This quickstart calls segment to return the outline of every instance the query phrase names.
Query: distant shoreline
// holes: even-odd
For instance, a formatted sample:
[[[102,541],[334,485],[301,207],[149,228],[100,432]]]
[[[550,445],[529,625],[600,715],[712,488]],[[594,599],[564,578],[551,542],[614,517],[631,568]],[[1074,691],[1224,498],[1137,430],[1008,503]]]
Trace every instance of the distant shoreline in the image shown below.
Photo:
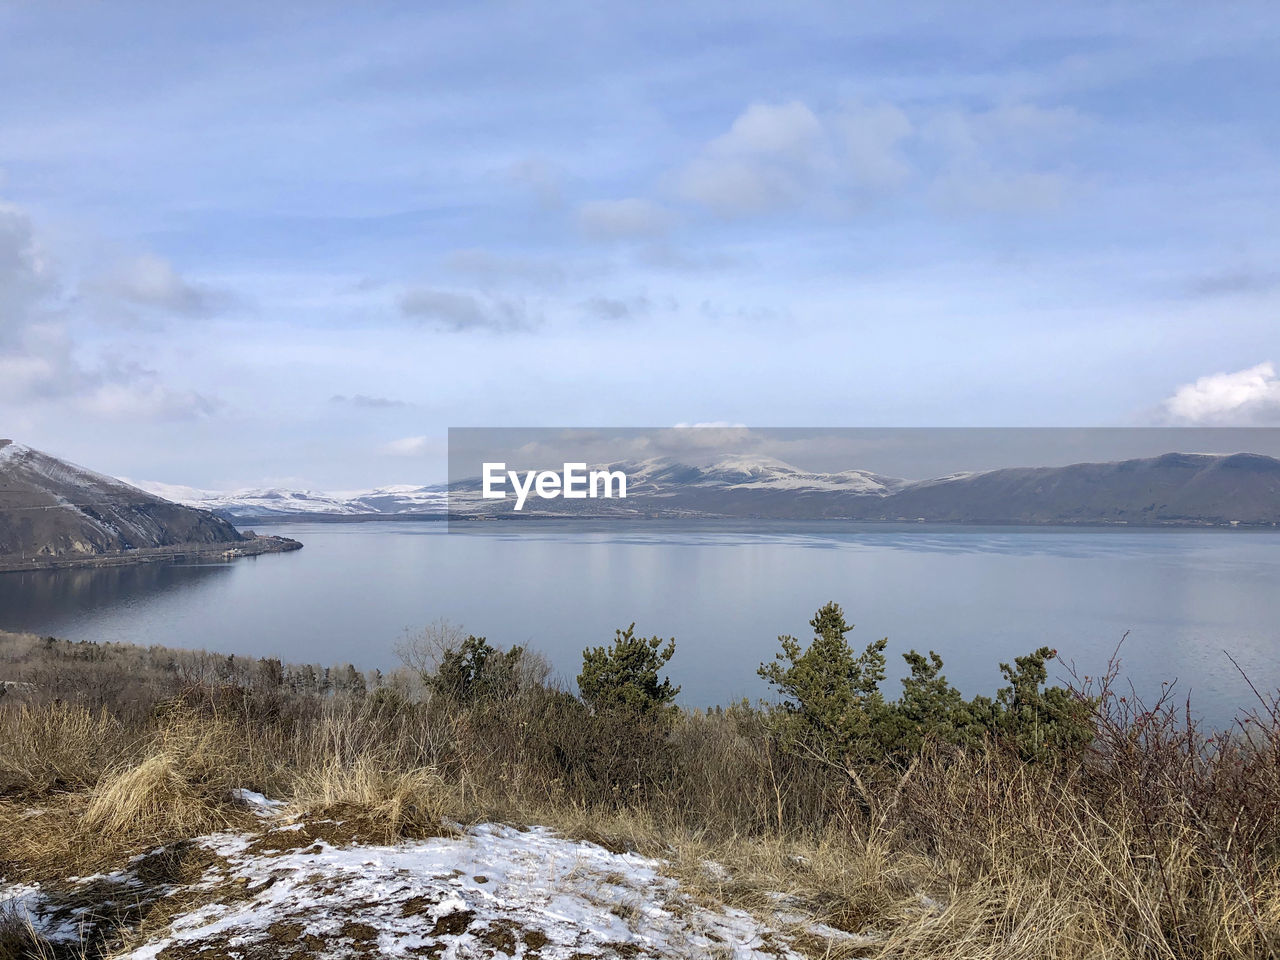
[[[548,512],[517,515],[471,514],[448,515],[444,514],[307,514],[237,517],[223,516],[237,528],[318,523],[445,522],[468,525],[550,523],[566,525],[632,525],[686,523],[702,525],[731,524],[759,524],[765,527],[835,525],[855,527],[896,527],[918,529],[994,527],[1057,528],[1088,530],[1232,530],[1264,531],[1280,530],[1280,522],[1268,521],[1173,520],[1140,522],[1128,521],[1049,519],[910,519],[906,518],[788,517],[641,515],[578,515]]]
[[[294,551],[302,548],[303,544],[299,541],[284,537],[269,535],[238,541],[184,544],[127,550],[94,555],[18,558],[11,556],[0,556],[0,574],[8,573],[122,566],[143,563],[172,562],[199,559],[226,559]]]

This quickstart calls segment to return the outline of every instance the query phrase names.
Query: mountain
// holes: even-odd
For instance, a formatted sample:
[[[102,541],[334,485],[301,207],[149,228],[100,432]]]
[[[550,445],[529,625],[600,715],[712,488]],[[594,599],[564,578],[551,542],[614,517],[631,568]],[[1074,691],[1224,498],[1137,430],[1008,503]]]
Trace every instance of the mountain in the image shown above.
[[[286,519],[399,518],[443,518],[449,508],[450,491],[446,485],[390,485],[362,491],[328,492],[282,488],[252,488],[229,492],[218,492],[185,486],[143,481],[136,486],[154,494],[240,522]],[[726,490],[776,493],[780,502],[797,493],[818,491],[881,495],[900,488],[906,482],[856,470],[827,474],[807,472],[772,458],[725,458],[705,467],[688,465],[669,458],[619,462],[604,468],[626,470],[630,488],[648,499],[680,502],[671,509],[680,510],[701,493],[708,502]],[[479,513],[493,512],[494,502],[480,499],[481,481],[478,477],[452,484],[453,509]],[[620,503],[622,512],[629,512],[625,502]]]
[[[143,549],[198,545],[241,545],[247,541],[228,521],[209,512],[173,503],[127,484],[9,440],[0,440],[0,565],[32,559],[87,558]]]
[[[1280,460],[1256,454],[1213,455],[1172,453],[1157,457],[1106,463],[1082,463],[1056,468],[1011,468],[912,484],[884,500],[880,514],[942,522],[1105,523],[1192,525],[1241,523],[1251,525],[1280,523]]]
[[[729,457],[701,466],[669,458],[615,462],[593,468],[625,471],[629,480],[627,499],[529,500],[521,516],[670,517],[719,517],[745,519],[838,519],[961,523],[1218,525],[1227,524],[1266,525],[1280,523],[1280,460],[1253,454],[1218,455],[1173,453],[1154,458],[1053,467],[1019,467],[911,481],[854,469],[831,473],[806,471],[773,458]],[[229,494],[152,485],[146,488],[235,519],[439,518],[448,510],[456,517],[511,516],[511,500],[483,500],[479,477],[453,483],[446,502],[446,487],[405,485],[344,493],[251,489]]]
[[[915,481],[890,478],[857,469],[828,474],[807,472],[777,460],[733,458],[697,467],[667,459],[612,463],[606,467],[628,473],[628,499],[528,500],[523,513],[550,515],[583,514],[598,516],[715,517],[746,519],[834,519],[962,523],[1192,525],[1280,525],[1280,460],[1255,454],[1214,455],[1173,453],[1153,458],[1052,467],[1008,468]],[[480,499],[478,479],[455,485],[451,512],[456,516],[510,514],[511,501]]]
[[[609,465],[608,469],[622,469],[627,472],[629,484],[649,490],[656,496],[694,487],[709,490],[812,492],[825,491],[884,497],[900,489],[909,481],[885,477],[861,470],[849,470],[836,473],[819,473],[804,471],[775,458],[726,457],[705,466],[683,464],[671,458],[658,458],[642,461],[624,461]]]
[[[138,486],[148,492],[195,508],[211,511],[224,518],[239,522],[285,519],[320,519],[445,516],[447,496],[444,486],[391,485],[368,490],[329,493],[281,488],[250,488],[226,493],[153,482],[140,482]]]

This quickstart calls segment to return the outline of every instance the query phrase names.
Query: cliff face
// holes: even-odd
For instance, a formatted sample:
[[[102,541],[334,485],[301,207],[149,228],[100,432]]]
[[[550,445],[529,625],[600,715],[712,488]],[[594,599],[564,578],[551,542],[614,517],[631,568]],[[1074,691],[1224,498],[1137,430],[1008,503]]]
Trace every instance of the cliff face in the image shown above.
[[[87,557],[140,548],[197,544],[238,543],[244,539],[231,524],[208,511],[194,509],[164,500],[110,477],[83,468],[8,440],[0,440],[0,558],[33,557]]]

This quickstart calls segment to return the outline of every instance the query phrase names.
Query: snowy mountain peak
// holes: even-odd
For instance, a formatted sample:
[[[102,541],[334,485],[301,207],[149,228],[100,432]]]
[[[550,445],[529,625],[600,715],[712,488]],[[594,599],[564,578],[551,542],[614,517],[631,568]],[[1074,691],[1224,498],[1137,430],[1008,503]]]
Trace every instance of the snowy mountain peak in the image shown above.
[[[360,491],[328,492],[276,487],[243,489],[227,492],[211,491],[193,487],[155,482],[143,482],[138,485],[148,492],[183,504],[209,510],[234,520],[281,517],[318,516],[443,515],[447,496],[442,489],[407,484],[393,485]]]
[[[834,492],[884,497],[903,487],[905,481],[881,477],[866,471],[850,470],[832,474],[809,472],[774,457],[724,456],[705,465],[692,464],[667,456],[635,461],[622,461],[594,467],[625,471],[633,495],[671,496],[683,491],[711,493],[722,491]],[[213,511],[234,520],[263,519],[276,517],[365,516],[440,516],[448,509],[448,492],[443,485],[392,484],[365,490],[332,492],[274,487],[218,492],[185,486],[145,481],[138,486],[155,495]],[[464,509],[479,491],[479,477],[455,484],[455,509]]]
[[[637,485],[650,484],[657,488],[675,485],[707,488],[806,491],[840,491],[879,496],[885,496],[902,487],[906,481],[883,477],[863,470],[848,470],[837,473],[826,473],[806,471],[779,459],[766,456],[726,456],[703,466],[692,465],[670,457],[662,457],[636,462],[612,464],[612,468],[626,470],[630,482]]]

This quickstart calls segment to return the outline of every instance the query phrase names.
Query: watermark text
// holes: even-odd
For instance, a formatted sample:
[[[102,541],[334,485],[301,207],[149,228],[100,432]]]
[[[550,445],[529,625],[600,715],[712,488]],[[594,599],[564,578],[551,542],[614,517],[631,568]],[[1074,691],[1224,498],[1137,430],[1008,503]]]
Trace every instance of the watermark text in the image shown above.
[[[609,498],[627,498],[627,478],[624,471],[600,469],[588,470],[586,462],[564,462],[562,472],[529,470],[522,473],[517,470],[508,470],[505,462],[485,462],[482,467],[482,498],[487,499],[504,499],[509,496],[508,483],[516,496],[515,511],[521,511],[531,493],[542,499],[554,499],[561,496],[566,499]]]

